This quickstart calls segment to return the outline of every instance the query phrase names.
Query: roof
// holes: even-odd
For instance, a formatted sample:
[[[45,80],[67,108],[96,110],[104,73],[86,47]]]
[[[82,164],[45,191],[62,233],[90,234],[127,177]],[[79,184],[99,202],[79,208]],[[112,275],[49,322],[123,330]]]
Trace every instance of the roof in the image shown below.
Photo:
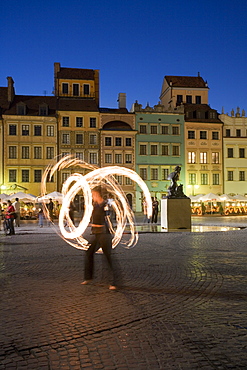
[[[62,79],[75,79],[90,80],[94,80],[95,76],[95,71],[92,69],[88,69],[70,68],[66,68],[62,67],[61,66],[60,71],[57,72],[57,78]]]
[[[59,98],[58,101],[57,109],[61,111],[81,111],[98,112],[99,110],[95,100],[94,99],[76,98],[72,97],[74,98]]]
[[[201,76],[191,77],[193,76],[165,76],[165,78],[169,86],[176,87],[195,88],[208,88],[207,82],[205,82]]]
[[[185,120],[187,122],[198,122],[217,123],[224,123],[218,118],[219,116],[219,112],[218,114],[217,110],[213,109],[207,104],[184,104]],[[205,112],[215,112],[215,118],[205,118]],[[200,112],[202,113],[199,119],[198,115],[193,116],[193,112]]]
[[[128,108],[121,108],[117,109],[111,108],[107,108],[103,107],[105,108],[99,108],[100,112],[103,113],[119,114],[129,114],[129,113],[127,109]],[[132,111],[130,114],[133,114]]]
[[[19,95],[15,95],[13,102],[10,105],[9,109],[6,109],[3,113],[3,114],[10,115],[17,115],[17,105],[21,103],[25,104],[27,108],[26,115],[29,116],[39,116],[39,106],[43,104],[47,104],[48,106],[48,116],[55,116],[56,112],[56,97],[52,96],[35,96]]]

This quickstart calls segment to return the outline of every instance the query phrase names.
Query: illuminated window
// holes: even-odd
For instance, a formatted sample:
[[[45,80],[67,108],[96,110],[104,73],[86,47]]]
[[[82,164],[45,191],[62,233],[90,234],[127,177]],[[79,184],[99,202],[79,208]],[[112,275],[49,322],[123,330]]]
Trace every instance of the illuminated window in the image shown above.
[[[212,163],[214,164],[218,164],[219,162],[219,152],[212,152]]]
[[[202,173],[201,176],[201,185],[208,185],[208,174]]]
[[[194,152],[188,152],[188,163],[194,164],[195,162],[196,164],[196,153]]]
[[[202,164],[206,164],[207,162],[207,152],[201,152],[200,155],[200,163]]]

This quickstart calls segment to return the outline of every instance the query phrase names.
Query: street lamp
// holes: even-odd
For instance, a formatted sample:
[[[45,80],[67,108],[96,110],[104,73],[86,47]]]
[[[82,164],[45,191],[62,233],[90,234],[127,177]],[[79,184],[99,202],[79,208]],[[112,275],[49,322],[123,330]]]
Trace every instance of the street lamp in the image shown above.
[[[0,194],[3,192],[1,191],[6,189],[6,186],[4,185],[0,185]]]

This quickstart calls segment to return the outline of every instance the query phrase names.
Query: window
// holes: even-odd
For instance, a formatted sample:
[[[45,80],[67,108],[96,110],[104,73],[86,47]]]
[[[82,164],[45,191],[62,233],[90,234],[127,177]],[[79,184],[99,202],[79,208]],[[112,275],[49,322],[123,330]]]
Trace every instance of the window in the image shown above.
[[[207,131],[200,131],[200,139],[207,139]]]
[[[177,95],[177,104],[181,104],[183,100],[183,96],[181,95]]]
[[[65,144],[70,144],[70,134],[67,133],[65,134],[66,133],[62,134],[62,143]]]
[[[42,126],[40,125],[35,125],[34,128],[34,136],[41,136],[42,134]]]
[[[202,173],[201,176],[201,185],[208,185],[208,174]]]
[[[29,182],[29,170],[22,170],[22,182]]]
[[[96,118],[94,117],[90,117],[90,128],[96,128]]]
[[[172,126],[172,135],[179,135],[179,126]]]
[[[132,180],[128,177],[126,177],[125,180],[125,184],[128,185],[132,185]]]
[[[239,171],[239,181],[245,181],[245,171]]]
[[[9,171],[9,182],[16,182],[17,180],[16,173],[17,175],[17,170],[13,169],[12,169],[10,170]]]
[[[35,145],[34,150],[34,159],[41,159],[42,157],[42,147],[36,147]]]
[[[42,116],[47,116],[48,114],[48,106],[45,104],[41,105],[39,107],[39,115]]]
[[[226,137],[230,137],[231,135],[231,130],[230,129],[226,129]]]
[[[26,105],[24,104],[20,104],[18,105],[17,106],[17,114],[20,115],[26,115]]]
[[[95,134],[90,134],[89,137],[89,144],[92,145],[96,145],[97,143],[97,135]]]
[[[158,168],[151,168],[151,180],[158,180]]]
[[[111,146],[112,144],[112,138],[110,137],[105,137],[105,146]]]
[[[115,140],[115,145],[117,146],[121,146],[122,144],[122,138],[120,137],[116,137]]]
[[[52,125],[48,125],[47,128],[47,136],[52,137],[54,136],[54,126]]]
[[[121,164],[122,162],[122,154],[115,154],[115,163],[117,164]]]
[[[53,159],[54,157],[54,147],[47,147],[46,150],[46,158],[49,159]]]
[[[151,126],[151,134],[157,134],[158,132],[157,126],[155,125],[156,126],[152,125]]]
[[[200,163],[202,164],[206,164],[207,162],[207,152],[200,152]]]
[[[9,127],[9,135],[16,135],[17,133],[17,126],[12,124],[10,124]]]
[[[83,127],[83,117],[76,117],[76,127]]]
[[[83,144],[83,134],[76,134],[76,144]]]
[[[215,119],[216,117],[216,113],[213,111],[209,111],[209,118],[211,119]],[[206,118],[208,118],[207,116]]]
[[[195,131],[193,131],[189,130],[188,133],[188,139],[195,139]]]
[[[73,96],[79,96],[79,84],[75,83],[77,84],[73,84]]]
[[[71,174],[67,172],[63,172],[62,175],[62,182],[65,182],[68,178],[70,175]]]
[[[213,179],[212,177],[213,183],[213,185],[219,185],[219,174],[213,174]]]
[[[239,181],[245,181],[245,171],[239,171]]]
[[[117,181],[121,186],[122,184],[122,176],[118,175],[115,175],[115,177]]]
[[[22,136],[29,136],[29,125],[22,125]]]
[[[64,94],[68,94],[69,90],[68,87],[68,83],[62,83],[62,93]]]
[[[192,95],[186,95],[186,103],[188,104],[192,104]]]
[[[213,131],[212,134],[212,140],[219,140],[219,132],[217,131]]]
[[[239,157],[241,158],[245,158],[245,148],[239,148]]]
[[[89,84],[85,84],[84,83],[83,88],[84,95],[89,95],[90,93],[90,85]]]
[[[237,137],[241,137],[241,130],[240,129],[236,129],[236,135]]]
[[[169,146],[167,145],[162,145],[161,148],[161,152],[162,156],[168,156],[169,154]]]
[[[140,125],[140,133],[142,134],[146,134],[147,132],[147,126],[145,125]]]
[[[161,131],[162,135],[168,135],[169,133],[169,127],[167,126],[161,126]]]
[[[132,139],[130,138],[126,138],[125,144],[127,145],[125,146],[131,146],[132,144]]]
[[[189,185],[195,185],[196,183],[196,174],[194,173],[189,173]]]
[[[178,145],[173,145],[172,148],[172,155],[175,156],[179,156],[179,150],[180,152],[179,148],[180,149]]]
[[[71,153],[67,152],[62,152],[61,155],[63,157],[67,156]]]
[[[201,104],[201,96],[197,96],[195,97],[196,99],[195,100],[196,104]]]
[[[156,145],[151,145],[151,155],[158,155],[158,146]]]
[[[125,163],[132,163],[132,154],[125,154]]]
[[[229,181],[233,181],[233,171],[228,171],[227,174],[227,180]]]
[[[34,182],[41,182],[42,178],[42,170],[34,170]]]
[[[212,152],[212,163],[214,164],[218,164],[219,162],[219,152]]]
[[[168,180],[169,170],[170,169],[165,168],[167,169],[163,169],[162,174],[163,174],[162,179],[163,180]]]
[[[147,180],[147,168],[140,168],[140,176],[143,180]]]
[[[89,163],[92,164],[97,164],[98,162],[97,157],[97,153],[89,153]]]
[[[29,159],[29,146],[22,146],[22,159]]]
[[[85,159],[84,158],[83,152],[76,152],[75,155],[77,159],[81,160]]]
[[[69,117],[62,117],[62,126],[65,127],[69,127]]]
[[[142,144],[140,144],[140,155],[147,155],[147,146]]]
[[[227,148],[228,158],[233,158],[233,148]]]
[[[112,163],[112,154],[108,153],[106,153],[105,156],[105,163],[110,164]]]
[[[188,163],[193,164],[197,163],[196,162],[196,153],[194,152],[188,152]]]
[[[15,146],[9,146],[9,159],[16,159],[17,157],[17,147]]]

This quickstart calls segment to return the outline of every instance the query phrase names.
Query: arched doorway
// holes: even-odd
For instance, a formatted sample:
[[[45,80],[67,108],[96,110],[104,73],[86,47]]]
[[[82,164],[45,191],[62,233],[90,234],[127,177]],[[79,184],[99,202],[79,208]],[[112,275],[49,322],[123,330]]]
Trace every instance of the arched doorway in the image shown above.
[[[132,194],[128,193],[126,196],[130,206],[132,209],[133,198]]]

